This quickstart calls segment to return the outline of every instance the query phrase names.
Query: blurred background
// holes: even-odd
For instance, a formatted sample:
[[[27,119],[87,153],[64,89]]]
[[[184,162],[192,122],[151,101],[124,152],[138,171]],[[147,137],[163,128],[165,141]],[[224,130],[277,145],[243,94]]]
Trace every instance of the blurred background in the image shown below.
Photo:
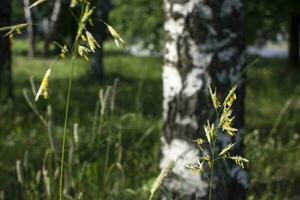
[[[162,0],[96,0],[91,2],[95,7],[95,18],[99,18],[113,26],[128,44],[128,49],[117,48],[105,25],[99,22],[94,22],[93,34],[102,47],[89,60],[79,59],[76,63],[70,106],[71,106],[68,131],[65,185],[70,199],[147,199],[152,184],[159,172],[160,148],[160,136],[162,128],[162,103],[163,99],[162,82],[162,70],[165,38],[163,25],[165,20]],[[5,2],[1,0],[0,7],[0,27],[23,23],[33,24],[23,29],[21,35],[15,35],[10,44],[1,36],[0,46],[1,76],[0,95],[0,199],[55,199],[55,192],[58,185],[59,148],[63,125],[66,94],[71,58],[55,59],[60,52],[59,44],[72,42],[76,33],[76,21],[70,12],[77,16],[79,10],[69,8],[70,2],[65,0],[51,0],[31,9],[32,0],[13,0]],[[251,162],[248,168],[250,179],[247,199],[299,199],[300,183],[300,80],[299,50],[300,3],[296,0],[244,0],[244,27],[248,53],[246,71],[247,75],[245,105],[245,136],[244,140],[246,156]],[[49,84],[49,100],[40,99],[39,103],[33,103],[34,95],[46,70],[53,62],[53,68]],[[105,99],[112,90],[115,95],[107,103]],[[101,132],[95,140],[90,134],[94,132]]]

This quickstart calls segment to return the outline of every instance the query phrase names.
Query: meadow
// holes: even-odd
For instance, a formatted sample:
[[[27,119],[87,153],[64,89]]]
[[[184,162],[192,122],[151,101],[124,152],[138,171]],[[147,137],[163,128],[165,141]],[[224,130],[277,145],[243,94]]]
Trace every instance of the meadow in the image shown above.
[[[67,137],[66,177],[64,181],[68,188],[65,194],[71,199],[148,199],[151,185],[159,173],[160,145],[160,136],[162,125],[162,89],[161,68],[163,61],[161,57],[137,57],[116,49],[110,43],[105,46],[105,79],[99,80],[92,76],[88,63],[83,60],[76,61],[75,67],[74,84],[72,89]],[[13,70],[15,99],[0,107],[0,187],[2,199],[57,199],[60,144],[62,134],[68,74],[70,68],[71,58],[55,62],[49,83],[49,99],[33,103],[32,85],[38,86],[46,70],[54,58],[44,58],[40,56],[30,59],[25,56],[26,46],[23,40],[15,40],[13,52]],[[246,156],[251,162],[248,167],[250,177],[248,199],[296,199],[299,190],[300,176],[300,105],[299,71],[286,67],[286,61],[282,59],[267,59],[259,58],[247,67],[247,78],[245,142]],[[114,91],[115,95],[110,96]]]

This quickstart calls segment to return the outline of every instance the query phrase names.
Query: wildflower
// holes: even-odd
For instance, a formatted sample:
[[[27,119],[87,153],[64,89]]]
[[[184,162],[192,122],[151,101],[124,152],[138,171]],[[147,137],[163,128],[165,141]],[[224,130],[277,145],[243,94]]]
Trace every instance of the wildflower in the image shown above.
[[[209,87],[209,90],[212,101],[215,109],[217,109],[221,107],[221,104],[218,99],[216,93],[216,89],[215,92],[212,92],[211,87]]]
[[[220,151],[219,156],[223,158],[223,159],[227,158],[228,155],[230,150],[235,146],[235,143],[231,144],[230,144],[223,148],[221,152]]]
[[[86,35],[88,43],[90,47],[90,50],[94,53],[97,47],[100,48],[100,46],[96,40],[90,32],[86,31]]]
[[[46,72],[43,78],[39,89],[36,95],[35,100],[36,101],[38,101],[40,95],[41,97],[41,95],[45,98],[43,99],[47,99],[48,97],[48,85],[49,77],[51,73],[51,68],[49,68]]]
[[[244,163],[249,163],[249,159],[248,161],[247,159],[240,156],[233,156],[228,158],[230,158],[230,159],[234,160],[236,164],[240,166],[242,168],[244,168]]]

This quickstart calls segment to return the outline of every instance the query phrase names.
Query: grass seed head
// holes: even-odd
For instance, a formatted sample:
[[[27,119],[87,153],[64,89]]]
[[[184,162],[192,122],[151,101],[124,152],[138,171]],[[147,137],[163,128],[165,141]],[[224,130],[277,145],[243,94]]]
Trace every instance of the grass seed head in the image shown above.
[[[39,89],[36,95],[35,100],[36,101],[38,101],[39,97],[39,96],[43,96],[45,100],[46,99],[49,97],[48,94],[48,87],[49,77],[51,73],[51,68],[49,68],[46,72],[41,82],[41,84]]]
[[[223,148],[219,154],[220,157],[224,159],[228,157],[229,152],[235,145],[235,143],[231,143],[233,144],[230,144]]]
[[[242,168],[244,168],[244,163],[249,163],[249,159],[248,161],[247,159],[240,156],[233,156],[228,158],[230,158],[230,159],[234,160],[236,164],[240,166]]]
[[[19,182],[19,183],[23,185],[24,181],[22,169],[22,165],[20,164],[22,164],[20,160],[17,160],[16,162],[16,166],[17,178]]]
[[[192,174],[202,175],[204,172],[204,165],[203,167],[204,162],[202,160],[202,162],[199,160],[198,159],[197,163],[188,165],[185,167],[191,170]]]
[[[87,41],[91,51],[94,52],[95,52],[95,51],[97,47],[100,48],[100,46],[96,40],[93,36],[89,31],[86,31],[86,35]]]
[[[151,200],[154,196],[155,193],[162,184],[164,179],[166,178],[168,174],[172,169],[174,165],[174,160],[173,162],[172,160],[168,162],[166,166],[162,169],[159,175],[156,179],[152,186],[150,191],[151,193],[149,200]]]
[[[221,103],[219,101],[217,97],[217,94],[216,89],[213,93],[211,87],[209,87],[209,90],[212,101],[215,109],[217,109],[221,107]]]
[[[236,84],[235,86],[232,86],[234,87],[230,90],[223,103],[223,107],[226,109],[232,108],[230,107],[234,104],[233,103],[237,98],[235,92],[237,88]]]
[[[216,131],[214,123],[211,124],[211,126],[209,121],[207,121],[207,125],[205,126],[204,127],[205,132],[207,140],[208,140],[209,144],[211,144],[211,143],[214,139],[216,135]]]

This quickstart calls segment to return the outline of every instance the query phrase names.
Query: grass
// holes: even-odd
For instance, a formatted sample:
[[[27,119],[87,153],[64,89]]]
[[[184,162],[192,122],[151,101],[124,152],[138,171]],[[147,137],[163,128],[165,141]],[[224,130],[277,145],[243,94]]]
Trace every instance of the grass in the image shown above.
[[[114,79],[119,78],[116,103],[117,111],[107,119],[107,123],[102,143],[106,140],[117,140],[116,135],[123,134],[122,148],[123,153],[126,158],[126,184],[122,189],[126,191],[133,187],[136,192],[138,186],[155,177],[158,170],[159,145],[158,141],[161,123],[160,118],[161,114],[160,107],[155,101],[161,98],[161,83],[158,77],[161,61],[157,58],[137,58],[117,52],[109,53],[105,60],[107,76],[105,80],[97,80],[92,77],[87,63],[81,59],[75,67],[73,94],[71,100],[70,124],[68,128],[70,134],[73,123],[79,123],[79,133],[82,139],[88,138],[91,131],[94,119],[94,113],[99,91],[109,85],[113,84]],[[1,178],[8,174],[12,177],[5,184],[1,185],[7,195],[17,199],[25,193],[17,193],[9,188],[18,188],[18,191],[24,191],[16,181],[15,160],[23,160],[25,151],[29,151],[31,167],[36,171],[40,168],[45,152],[49,147],[47,131],[25,102],[22,92],[23,88],[30,91],[29,77],[33,75],[37,86],[45,71],[52,60],[43,58],[29,59],[19,54],[14,55],[14,78],[16,99],[12,106],[8,105],[6,110],[2,109],[1,118],[6,115],[6,119],[0,122],[4,133],[1,139],[2,146],[6,155],[4,155],[0,166],[11,166],[1,171]],[[50,98],[48,102],[42,100],[38,105],[39,111],[44,115],[48,104],[52,105],[54,132],[57,137],[61,137],[63,116],[59,114],[64,112],[67,77],[71,60],[67,59],[54,64],[49,85]],[[85,149],[80,154],[85,160],[93,159],[91,166],[100,165],[103,154],[96,155],[95,149]],[[96,145],[102,152],[107,150],[105,145]],[[152,149],[152,152],[141,152],[143,148]],[[137,170],[146,172],[139,175],[135,174]],[[149,98],[154,95],[157,99]],[[151,107],[145,106],[150,104],[154,105]],[[91,180],[92,184],[97,185],[95,182]],[[9,117],[11,111],[15,112]],[[96,189],[92,195],[96,195]],[[138,161],[141,155],[142,160]],[[7,148],[10,143],[11,147]],[[94,170],[90,169],[89,173]]]
[[[159,151],[159,137],[161,129],[162,97],[161,69],[162,59],[157,57],[135,57],[108,47],[104,60],[106,76],[105,80],[98,80],[91,76],[88,64],[81,59],[76,63],[68,129],[67,154],[66,160],[69,194],[84,199],[148,199],[150,188],[158,173]],[[285,67],[285,61],[273,59],[260,59],[258,63],[248,69],[246,108],[246,157],[251,161],[250,172],[251,179],[248,199],[292,199],[297,193],[300,177],[299,167],[300,163],[299,147],[300,117],[300,101],[299,92],[294,95],[291,103],[282,115],[282,119],[276,129],[275,133],[270,133],[272,128],[282,109],[299,83],[298,72]],[[31,91],[29,79],[32,75],[37,86],[52,59],[39,57],[30,60],[22,54],[26,47],[23,41],[16,41],[14,48],[13,73],[15,88],[15,101],[0,106],[0,179],[0,189],[8,199],[37,198],[52,199],[56,197],[55,191],[58,187],[58,182],[55,178],[55,171],[59,162],[54,153],[50,151],[47,129],[39,120],[27,104],[22,93],[23,89]],[[59,139],[62,134],[64,109],[68,75],[71,60],[67,59],[54,64],[49,84],[49,101],[41,101],[38,105],[39,112],[47,117],[47,106],[51,104],[52,110],[53,135]],[[99,90],[113,84],[116,78],[119,79],[116,102],[116,110],[107,116],[102,130],[95,143],[90,143],[95,111],[98,99]],[[22,160],[24,183],[20,184],[17,180],[15,164],[17,160]],[[73,123],[79,123],[79,131],[80,145],[76,146],[73,137]],[[45,180],[49,181],[51,187],[47,192]],[[254,128],[259,131],[253,133]]]
[[[247,91],[246,106],[246,116],[247,126],[252,129],[257,128],[270,128],[274,123],[281,109],[289,98],[292,96],[296,88],[300,83],[298,75],[299,71],[286,67],[286,61],[278,59],[261,59],[257,64],[250,69],[248,69]],[[293,104],[289,110],[293,112],[299,110],[299,92],[295,95],[298,95]],[[299,122],[300,116],[296,115],[294,120]],[[297,127],[299,133],[300,124],[298,122]]]
[[[298,75],[300,70],[291,69],[287,67],[287,61],[279,59],[261,59],[258,63],[248,70],[246,109],[247,134],[245,138],[246,152],[247,158],[252,161],[250,168],[250,185],[248,199],[297,199],[299,187],[300,175],[299,167],[300,167],[299,143],[300,129],[300,92],[299,87],[300,81]]]

